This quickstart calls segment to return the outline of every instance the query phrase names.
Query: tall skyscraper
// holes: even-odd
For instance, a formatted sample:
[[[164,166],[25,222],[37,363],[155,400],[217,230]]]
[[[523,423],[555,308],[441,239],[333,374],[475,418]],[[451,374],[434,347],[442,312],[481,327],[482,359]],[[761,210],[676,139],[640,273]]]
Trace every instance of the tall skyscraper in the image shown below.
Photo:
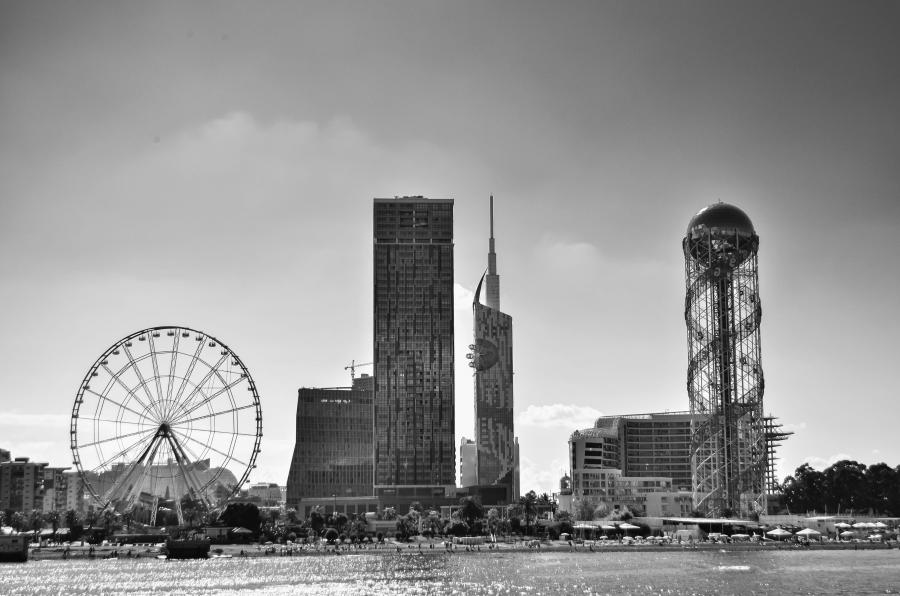
[[[683,244],[686,268],[686,297],[685,310],[689,355],[687,383],[691,414],[695,416],[692,425],[692,462],[694,506],[711,517],[730,513],[746,515],[766,511],[765,481],[767,456],[766,423],[763,414],[763,375],[761,366],[760,335],[761,306],[758,287],[757,253],[759,241],[750,218],[737,207],[721,202],[704,208],[690,221]]]
[[[500,293],[494,235],[493,196],[490,197],[490,233],[487,271],[479,282],[473,303],[474,333],[474,343],[471,347],[470,366],[475,369],[475,439],[478,454],[477,465],[478,486],[504,486],[507,491],[506,501],[517,499],[517,446],[515,442],[513,420],[513,376],[512,317],[500,311]],[[482,289],[485,293],[486,303],[481,303]]]
[[[428,494],[428,488],[455,486],[454,356],[453,200],[416,196],[374,200],[374,482],[376,495]]]

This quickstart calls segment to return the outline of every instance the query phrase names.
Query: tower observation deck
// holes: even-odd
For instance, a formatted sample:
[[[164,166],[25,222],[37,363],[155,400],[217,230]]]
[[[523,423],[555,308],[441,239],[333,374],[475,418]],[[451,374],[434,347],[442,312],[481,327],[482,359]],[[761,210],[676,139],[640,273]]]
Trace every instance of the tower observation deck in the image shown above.
[[[689,362],[687,374],[687,387],[691,414],[697,414],[692,429],[691,458],[694,507],[709,516],[766,512],[766,432],[763,411],[764,384],[760,352],[761,305],[758,288],[757,254],[759,241],[750,218],[737,207],[724,203],[716,203],[701,210],[690,222],[683,243],[686,277],[685,319],[687,328]]]

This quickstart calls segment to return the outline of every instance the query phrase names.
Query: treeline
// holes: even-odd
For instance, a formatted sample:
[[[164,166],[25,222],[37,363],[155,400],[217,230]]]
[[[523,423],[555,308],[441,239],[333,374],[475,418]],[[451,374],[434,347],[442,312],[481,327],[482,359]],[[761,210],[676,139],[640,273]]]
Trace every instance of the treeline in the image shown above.
[[[893,468],[882,462],[867,466],[856,461],[842,460],[821,471],[815,470],[808,464],[801,465],[793,474],[785,479],[781,487],[785,507],[792,513],[809,512],[883,515],[888,516],[900,516],[900,466]]]

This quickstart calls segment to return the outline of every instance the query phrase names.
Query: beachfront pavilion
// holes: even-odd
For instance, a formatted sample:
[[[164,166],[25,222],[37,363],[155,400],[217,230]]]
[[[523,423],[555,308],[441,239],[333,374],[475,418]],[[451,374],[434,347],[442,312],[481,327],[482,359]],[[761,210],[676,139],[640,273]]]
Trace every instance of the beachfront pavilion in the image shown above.
[[[753,530],[760,529],[760,524],[752,520],[725,518],[668,517],[638,517],[631,521],[644,523],[653,531],[660,531],[667,534],[673,534],[679,530],[700,531],[695,533],[702,537],[711,533],[723,533],[727,534],[738,533],[745,533],[750,534]]]

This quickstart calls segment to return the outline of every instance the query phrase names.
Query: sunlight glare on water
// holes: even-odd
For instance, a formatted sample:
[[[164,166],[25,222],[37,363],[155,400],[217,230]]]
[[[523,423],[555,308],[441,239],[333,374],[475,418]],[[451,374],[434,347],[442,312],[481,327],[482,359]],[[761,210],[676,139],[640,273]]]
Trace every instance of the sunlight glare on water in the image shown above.
[[[680,596],[702,594],[898,594],[900,583],[900,550],[873,551],[639,552],[568,553],[562,552],[517,552],[466,554],[350,554],[342,556],[311,556],[214,559],[198,561],[164,561],[153,559],[59,560],[0,565],[0,593],[7,595],[60,594],[250,594],[269,595],[294,594],[499,595],[655,594]]]

